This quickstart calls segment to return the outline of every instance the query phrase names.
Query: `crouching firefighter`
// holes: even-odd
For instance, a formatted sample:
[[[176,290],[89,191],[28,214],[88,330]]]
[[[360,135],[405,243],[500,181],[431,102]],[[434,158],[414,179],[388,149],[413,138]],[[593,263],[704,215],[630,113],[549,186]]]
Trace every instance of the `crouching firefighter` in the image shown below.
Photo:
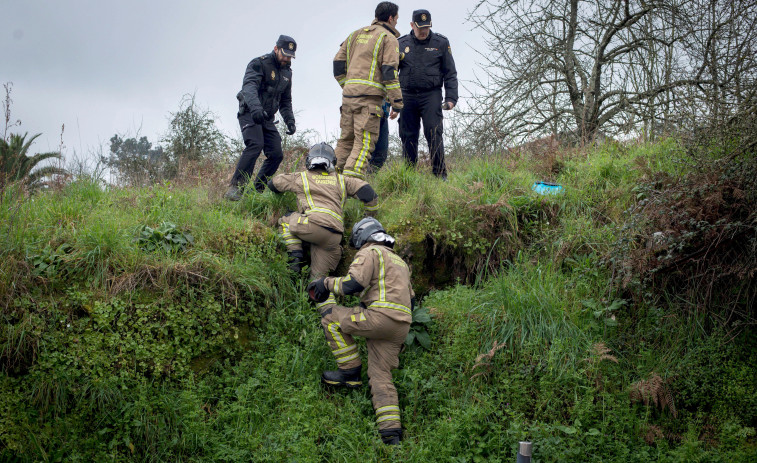
[[[298,173],[276,175],[267,183],[270,190],[277,194],[289,191],[296,193],[299,212],[286,215],[279,219],[280,232],[286,243],[291,271],[299,273],[304,262],[303,242],[309,242],[311,259],[310,274],[311,279],[327,276],[331,271],[335,270],[341,258],[341,243],[344,230],[343,219],[343,210],[346,198],[350,196],[361,200],[366,206],[366,214],[373,215],[377,209],[377,195],[371,186],[366,182],[357,178],[347,177],[335,172],[336,157],[333,148],[324,142],[312,146],[306,158],[306,170]]]
[[[347,275],[339,278],[329,277],[316,280],[310,283],[307,288],[310,299],[316,302],[322,318],[321,323],[338,367],[336,371],[325,371],[322,375],[322,382],[331,386],[353,388],[362,386],[361,373],[362,363],[353,335],[365,336],[368,353],[368,374],[378,429],[384,444],[398,444],[402,437],[399,403],[396,389],[393,384],[391,370],[399,366],[399,354],[411,325],[414,296],[410,279],[410,271],[406,263],[392,250],[395,241],[376,219],[368,217],[361,220],[353,227],[350,244],[359,250],[351,264]],[[334,295],[342,296],[360,293],[360,307],[346,307],[336,304]]]

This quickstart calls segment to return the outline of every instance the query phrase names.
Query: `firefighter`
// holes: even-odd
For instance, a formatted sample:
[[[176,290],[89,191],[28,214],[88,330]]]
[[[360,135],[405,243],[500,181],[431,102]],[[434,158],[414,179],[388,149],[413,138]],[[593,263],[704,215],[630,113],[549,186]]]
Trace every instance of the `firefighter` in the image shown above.
[[[412,16],[411,33],[400,38],[399,45],[403,57],[399,66],[399,78],[404,98],[404,107],[401,112],[399,122],[399,130],[405,160],[412,165],[416,165],[420,126],[422,120],[424,135],[428,144],[434,175],[445,179],[447,174],[444,158],[443,133],[443,110],[450,110],[456,106],[458,98],[458,87],[457,74],[448,39],[442,35],[431,31],[431,16],[428,10],[415,10]],[[445,91],[444,102],[442,104],[442,85]]]
[[[340,124],[341,132],[336,151],[337,166],[345,175],[363,178],[379,134],[380,121],[383,116],[382,105],[386,97],[392,109],[389,118],[395,119],[402,108],[402,96],[397,76],[399,57],[397,38],[399,34],[395,28],[398,18],[398,6],[391,2],[380,2],[376,8],[374,21],[369,26],[353,31],[342,44],[333,62],[334,76],[343,89]]]
[[[344,229],[343,220],[343,209],[347,196],[355,197],[365,203],[367,215],[373,215],[377,209],[377,196],[372,187],[363,180],[343,176],[333,170],[336,158],[332,147],[324,142],[312,146],[306,158],[306,170],[298,173],[275,175],[268,183],[268,187],[275,193],[290,191],[296,193],[299,212],[286,215],[279,219],[280,232],[285,240],[289,256],[290,269],[296,273],[300,272],[304,260],[303,241],[310,243],[310,251],[311,259],[310,274],[311,279],[327,276],[331,271],[335,270],[341,257],[341,243]]]
[[[297,46],[294,38],[281,34],[272,52],[254,59],[249,63],[244,77],[242,90],[237,94],[239,110],[237,115],[245,145],[225,196],[226,199],[236,201],[240,199],[247,182],[253,174],[256,162],[261,152],[265,153],[266,158],[258,173],[253,185],[258,192],[263,191],[268,180],[277,170],[283,158],[280,135],[274,123],[275,112],[279,111],[287,127],[286,134],[291,135],[296,131],[295,118],[292,107],[291,89],[292,79],[291,61],[295,56]]]
[[[398,357],[411,324],[414,295],[410,279],[410,271],[406,263],[392,250],[395,242],[394,238],[387,234],[378,219],[367,217],[354,225],[349,243],[358,250],[346,276],[337,278],[329,277],[316,280],[308,284],[308,293],[321,314],[321,323],[338,367],[338,370],[322,372],[322,382],[329,386],[355,388],[362,386],[361,373],[362,363],[353,335],[365,336],[368,352],[368,374],[378,429],[384,444],[398,444],[402,437],[399,403],[396,389],[393,384],[391,370],[399,366]],[[360,293],[360,307],[345,307],[337,304],[334,295],[341,296]]]

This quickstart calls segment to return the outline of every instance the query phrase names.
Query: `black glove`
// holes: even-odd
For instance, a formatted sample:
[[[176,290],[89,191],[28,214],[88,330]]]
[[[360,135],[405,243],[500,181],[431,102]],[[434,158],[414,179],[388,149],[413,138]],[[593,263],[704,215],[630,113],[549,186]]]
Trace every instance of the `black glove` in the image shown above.
[[[446,111],[449,110],[451,110],[453,107],[453,103],[449,101],[443,102],[442,109]]]
[[[293,135],[296,131],[295,121],[290,121],[286,123],[288,131],[287,129],[286,134],[289,135]]]
[[[328,299],[330,292],[325,286],[324,277],[319,279],[315,280],[308,284],[307,289],[308,295],[310,300],[318,303],[326,301]]]
[[[267,120],[269,116],[268,115],[265,111],[259,109],[252,112],[252,117],[253,121],[257,124],[262,124]]]

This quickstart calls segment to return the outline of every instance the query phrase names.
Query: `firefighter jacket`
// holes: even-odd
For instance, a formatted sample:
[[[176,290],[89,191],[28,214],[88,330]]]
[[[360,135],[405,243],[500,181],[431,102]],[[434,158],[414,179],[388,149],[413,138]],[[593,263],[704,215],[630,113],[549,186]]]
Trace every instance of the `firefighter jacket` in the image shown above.
[[[394,109],[399,111],[403,106],[402,95],[397,76],[399,61],[398,43],[396,38],[400,35],[394,28],[387,23],[374,20],[370,26],[356,30],[342,43],[333,63],[333,70],[335,78],[343,88],[343,98],[357,98],[365,96],[374,96],[385,97]]]
[[[289,65],[281,65],[276,57],[276,53],[272,52],[254,59],[248,64],[243,81],[242,90],[236,95],[239,102],[239,113],[243,114],[247,111],[263,110],[269,114],[269,120],[273,120],[276,112],[280,111],[282,117],[287,124],[295,121],[292,105],[291,91],[292,71]]]
[[[365,203],[367,212],[371,213],[377,210],[377,196],[372,187],[366,182],[356,178],[344,176],[336,172],[328,172],[323,169],[318,168],[311,170],[307,170],[297,173],[276,175],[268,183],[269,188],[275,193],[281,193],[287,191],[294,192],[297,198],[299,212],[307,216],[309,222],[342,234],[344,230],[343,217],[343,210],[347,196],[355,197]]]
[[[361,305],[373,310],[380,310],[393,320],[412,323],[412,300],[414,296],[410,278],[411,273],[407,264],[389,247],[369,242],[360,248],[349,268],[347,276],[338,278],[330,277],[325,278],[324,283],[327,289],[337,295],[347,295],[363,292],[360,296]]]
[[[399,80],[403,91],[411,91],[415,92],[433,90],[444,86],[445,92],[445,101],[450,101],[456,104],[458,99],[458,84],[456,68],[448,39],[442,35],[431,31],[428,37],[422,41],[417,39],[413,32],[401,37],[398,42],[402,58],[399,65]]]

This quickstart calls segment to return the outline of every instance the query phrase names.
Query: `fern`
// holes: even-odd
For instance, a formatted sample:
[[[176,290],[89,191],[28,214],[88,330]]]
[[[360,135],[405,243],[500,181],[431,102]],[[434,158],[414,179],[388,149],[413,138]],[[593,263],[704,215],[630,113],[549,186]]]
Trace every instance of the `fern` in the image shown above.
[[[643,402],[647,407],[651,404],[663,410],[666,408],[670,411],[674,418],[677,418],[677,410],[675,406],[673,394],[668,385],[669,380],[664,379],[655,373],[647,380],[641,380],[631,385],[630,398],[632,402]]]

